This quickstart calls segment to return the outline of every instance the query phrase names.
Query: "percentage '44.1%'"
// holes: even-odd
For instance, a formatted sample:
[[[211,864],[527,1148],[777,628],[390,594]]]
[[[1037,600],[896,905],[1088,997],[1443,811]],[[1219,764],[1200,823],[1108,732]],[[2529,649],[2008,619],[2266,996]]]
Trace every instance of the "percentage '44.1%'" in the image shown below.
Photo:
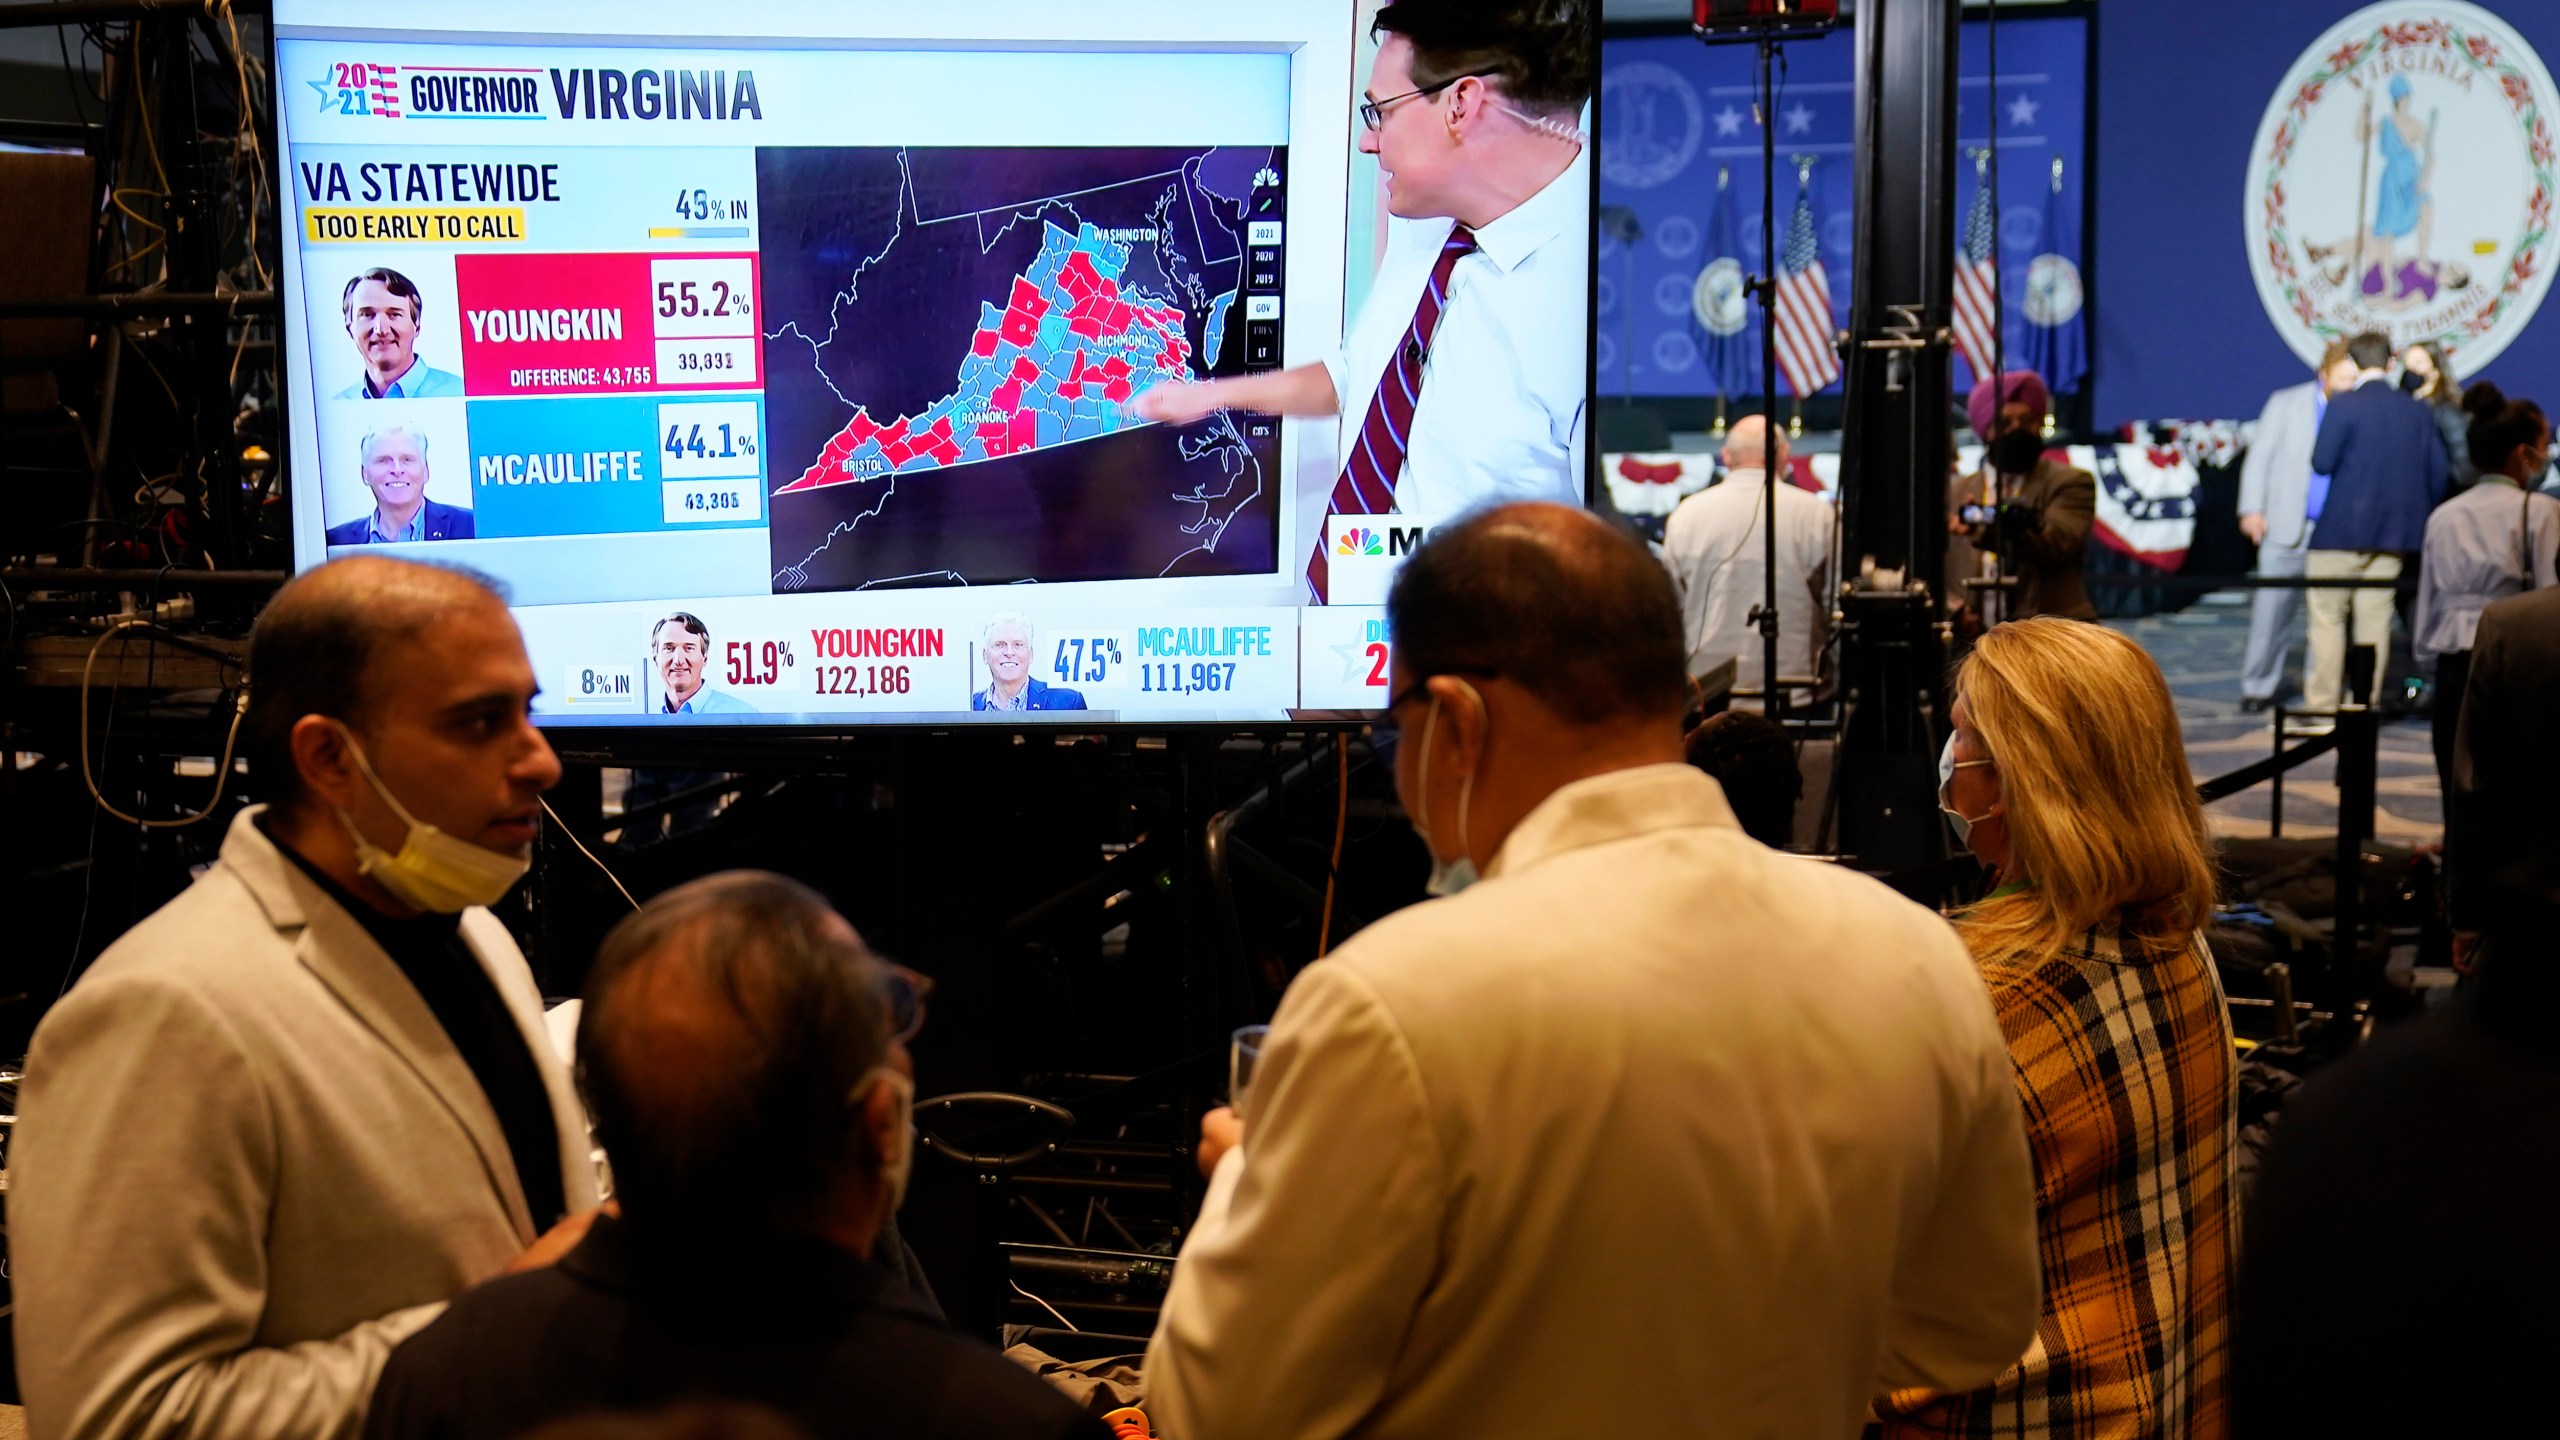
[[[751,431],[737,429],[725,422],[707,427],[699,423],[669,424],[663,447],[667,454],[678,459],[727,459],[754,455],[757,451],[757,436]]]

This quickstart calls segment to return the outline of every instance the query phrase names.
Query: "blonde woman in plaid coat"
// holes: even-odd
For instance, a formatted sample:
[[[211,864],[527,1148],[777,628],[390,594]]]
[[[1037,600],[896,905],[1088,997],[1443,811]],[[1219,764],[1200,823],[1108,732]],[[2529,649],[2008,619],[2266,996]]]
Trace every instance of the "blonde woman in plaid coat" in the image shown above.
[[[1960,672],[1941,803],[2001,883],[1956,921],[1989,987],[2009,1046],[2036,1170],[2045,1298],[2035,1340],[2019,1362],[1988,1387],[1964,1393],[1899,1392],[1877,1403],[1886,1437],[1991,1437],[1995,1440],[2222,1440],[2228,1433],[2229,1302],[2236,1248],[2234,1055],[2225,1002],[2201,933],[2214,897],[2209,851],[2171,697],[2156,664],[2130,640],[2094,624],[2040,617],[1997,627],[1982,638]]]

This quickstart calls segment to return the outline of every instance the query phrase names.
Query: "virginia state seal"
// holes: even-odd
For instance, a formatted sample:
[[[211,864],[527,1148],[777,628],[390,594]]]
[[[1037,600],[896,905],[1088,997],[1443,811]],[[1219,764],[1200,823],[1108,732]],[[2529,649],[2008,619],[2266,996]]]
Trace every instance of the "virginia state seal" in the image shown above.
[[[2301,54],[2268,104],[2252,148],[2244,211],[2250,266],[2266,312],[2294,351],[2311,365],[2331,338],[2370,329],[2388,332],[2396,348],[2433,340],[2457,356],[2465,373],[2487,364],[2520,333],[2546,295],[2560,247],[2551,222],[2556,176],[2553,121],[2560,99],[2544,63],[2508,24],[2465,0],[2384,0],[2338,21]]]

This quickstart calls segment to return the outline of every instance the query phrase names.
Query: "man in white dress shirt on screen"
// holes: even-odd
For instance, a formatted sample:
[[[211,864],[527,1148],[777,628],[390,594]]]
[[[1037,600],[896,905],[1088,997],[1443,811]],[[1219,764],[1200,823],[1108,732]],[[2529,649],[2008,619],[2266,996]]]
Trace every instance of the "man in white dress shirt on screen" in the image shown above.
[[[1217,1440],[1514,1436],[1857,1436],[1871,1395],[1903,1385],[1967,1389],[2001,1373],[2032,1341],[2041,1296],[2033,1177],[2007,1049],[1976,968],[1944,920],[1855,872],[1776,854],[1744,834],[1715,781],[1682,763],[1683,635],[1671,584],[1646,548],[1578,508],[1520,503],[1441,527],[1401,569],[1391,593],[1396,787],[1434,859],[1436,899],[1378,921],[1296,976],[1274,1017],[1239,1127],[1227,1110],[1204,1120],[1201,1155],[1212,1176],[1147,1352],[1144,1405],[1163,1434]]]
[[[1588,0],[1388,0],[1372,26],[1382,39],[1363,99],[1361,150],[1378,156],[1394,221],[1368,299],[1341,346],[1318,363],[1198,384],[1158,386],[1132,406],[1144,418],[1185,424],[1221,408],[1340,418],[1342,464],[1322,513],[1405,513],[1437,522],[1490,502],[1533,498],[1580,504],[1587,403],[1589,167],[1577,117],[1592,93],[1595,69]],[[1307,571],[1313,598],[1323,599],[1326,579],[1320,532]]]

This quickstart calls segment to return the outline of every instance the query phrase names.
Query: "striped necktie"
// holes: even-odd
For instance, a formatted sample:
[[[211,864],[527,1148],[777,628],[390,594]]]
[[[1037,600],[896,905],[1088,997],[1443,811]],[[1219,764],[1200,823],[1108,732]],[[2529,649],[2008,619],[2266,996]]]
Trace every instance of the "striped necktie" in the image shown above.
[[[1478,248],[1475,236],[1465,225],[1457,225],[1449,235],[1420,298],[1411,323],[1385,369],[1360,430],[1330,496],[1326,514],[1378,514],[1394,510],[1395,485],[1405,463],[1408,440],[1432,338],[1444,308],[1451,275],[1459,259]],[[1326,602],[1328,569],[1324,535],[1320,532],[1306,572],[1316,603]]]

